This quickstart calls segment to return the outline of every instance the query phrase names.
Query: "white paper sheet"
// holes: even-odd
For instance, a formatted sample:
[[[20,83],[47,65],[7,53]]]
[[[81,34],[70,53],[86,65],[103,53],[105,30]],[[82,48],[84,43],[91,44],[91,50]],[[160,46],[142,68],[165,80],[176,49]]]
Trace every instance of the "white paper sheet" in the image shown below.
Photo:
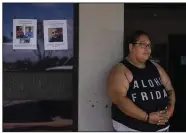
[[[44,29],[44,49],[47,50],[66,50],[68,49],[68,45],[67,30],[67,20],[45,20],[43,21]]]
[[[13,49],[37,49],[37,20],[33,19],[13,19]]]

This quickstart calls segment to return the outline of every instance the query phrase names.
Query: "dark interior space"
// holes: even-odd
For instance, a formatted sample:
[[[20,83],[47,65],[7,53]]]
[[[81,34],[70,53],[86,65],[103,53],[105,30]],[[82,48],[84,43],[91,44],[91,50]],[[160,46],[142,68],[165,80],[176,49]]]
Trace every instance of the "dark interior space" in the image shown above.
[[[185,123],[186,113],[185,115],[186,109],[186,107],[184,101],[186,101],[186,96],[185,98],[186,90],[186,65],[185,60],[183,63],[182,61],[182,57],[186,58],[186,45],[184,44],[186,36],[186,34],[181,34],[183,35],[169,35],[169,39],[170,51],[169,50],[170,55],[169,64],[170,76],[172,79],[173,85],[175,89],[176,97],[175,111],[174,116],[172,119],[172,131],[186,131]]]
[[[152,59],[157,60],[160,65],[167,71],[171,79],[176,95],[176,101],[174,113],[173,117],[171,119],[171,124],[170,131],[174,131],[181,132],[186,131],[186,128],[184,120],[186,119],[186,102],[185,104],[186,98],[186,47],[185,43],[186,33],[186,29],[185,25],[186,21],[186,4],[177,4],[169,3],[171,4],[150,3],[152,4],[146,3],[124,3],[124,22],[125,20],[124,27],[125,27],[124,31],[125,37],[124,52],[124,56],[126,56],[128,52],[128,46],[126,40],[129,35],[136,30],[141,30],[145,31],[150,34],[153,47]]]
[[[125,5],[124,5],[126,10],[129,9],[133,8],[131,9],[136,9],[147,8],[145,9],[152,8],[150,9],[154,8],[158,8],[169,9],[182,9],[180,8],[184,9],[186,8],[186,4],[184,3],[134,3],[136,4],[132,3],[125,3]]]

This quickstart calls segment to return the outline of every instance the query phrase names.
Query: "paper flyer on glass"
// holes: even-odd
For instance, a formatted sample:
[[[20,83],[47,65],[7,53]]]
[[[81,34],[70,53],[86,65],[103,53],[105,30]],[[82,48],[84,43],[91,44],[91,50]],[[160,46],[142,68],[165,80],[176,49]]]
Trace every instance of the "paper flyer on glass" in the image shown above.
[[[45,20],[43,21],[44,31],[44,49],[47,50],[66,50],[68,49],[68,45],[67,30],[67,20]]]
[[[37,20],[33,19],[13,19],[13,49],[37,49]]]

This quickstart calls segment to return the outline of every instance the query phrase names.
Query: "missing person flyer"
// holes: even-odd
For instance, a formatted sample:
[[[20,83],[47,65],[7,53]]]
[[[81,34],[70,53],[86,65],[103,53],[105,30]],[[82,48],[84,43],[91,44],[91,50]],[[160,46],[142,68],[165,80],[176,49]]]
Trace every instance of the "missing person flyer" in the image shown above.
[[[68,49],[68,45],[67,30],[67,20],[45,20],[43,21],[44,29],[44,49],[47,50],[66,50]]]
[[[33,19],[13,19],[13,49],[37,49],[37,20]]]

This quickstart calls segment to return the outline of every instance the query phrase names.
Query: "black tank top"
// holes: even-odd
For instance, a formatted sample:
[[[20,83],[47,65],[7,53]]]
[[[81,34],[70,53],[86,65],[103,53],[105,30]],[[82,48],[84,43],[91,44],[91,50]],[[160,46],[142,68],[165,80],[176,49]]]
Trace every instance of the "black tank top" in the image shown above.
[[[121,63],[125,65],[132,73],[133,75],[133,79],[129,86],[128,92],[127,93],[127,97],[133,101],[137,106],[148,113],[155,112],[160,110],[164,110],[168,105],[169,102],[168,97],[168,93],[163,85],[161,84],[160,79],[160,75],[157,68],[156,67],[152,62],[148,60],[146,63],[146,67],[143,69],[138,68],[130,63],[125,59],[119,63]],[[150,124],[146,122],[135,119],[126,115],[114,104],[112,104],[112,119],[128,127],[138,131],[145,131],[143,132],[150,131],[157,131],[160,129],[167,127],[169,124],[169,122],[166,123],[166,125],[161,125]]]

